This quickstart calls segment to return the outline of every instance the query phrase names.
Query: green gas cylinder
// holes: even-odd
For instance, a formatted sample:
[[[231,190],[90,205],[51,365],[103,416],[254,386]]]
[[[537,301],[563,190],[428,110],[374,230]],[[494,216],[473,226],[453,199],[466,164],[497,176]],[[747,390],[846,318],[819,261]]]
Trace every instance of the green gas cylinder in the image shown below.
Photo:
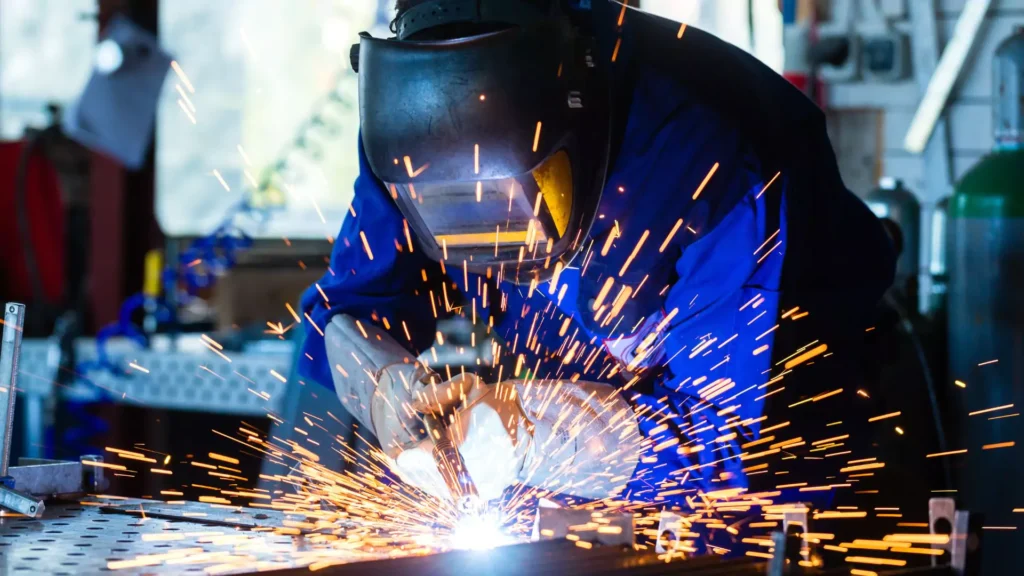
[[[958,184],[949,206],[948,306],[949,310],[949,377],[966,385],[965,389],[948,381],[954,417],[950,448],[967,450],[954,461],[958,507],[983,518],[984,525],[1007,527],[1021,525],[1021,529],[982,530],[982,574],[1010,574],[1020,569],[1019,553],[1024,547],[1024,515],[1013,511],[1024,507],[1024,418],[1017,415],[1024,407],[1024,129],[1024,33],[1019,29],[996,49],[994,61],[995,80],[993,94],[995,149],[964,176]]]

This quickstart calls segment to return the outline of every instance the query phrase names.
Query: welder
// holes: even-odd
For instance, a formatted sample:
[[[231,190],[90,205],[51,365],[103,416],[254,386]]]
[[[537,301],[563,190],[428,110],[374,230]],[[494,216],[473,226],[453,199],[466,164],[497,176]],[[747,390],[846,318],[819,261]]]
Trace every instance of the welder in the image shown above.
[[[853,396],[864,330],[895,269],[893,251],[876,218],[842,183],[820,109],[754,57],[706,33],[605,0],[399,0],[390,39],[363,37],[354,52],[360,87],[360,172],[351,209],[334,244],[329,272],[303,296],[307,335],[299,371],[325,385],[333,385],[344,406],[374,435],[404,481],[444,497],[444,481],[430,450],[442,433],[451,439],[484,500],[520,483],[580,498],[657,499],[668,483],[708,492],[747,486],[741,447],[771,422],[771,401],[812,390],[796,381],[804,366],[782,375],[781,361],[822,352],[803,373]],[[438,319],[460,314],[485,329],[499,363],[494,382],[432,362],[428,350],[444,337],[435,330]],[[425,413],[439,414],[443,429],[425,431]],[[771,397],[768,387],[781,377],[791,391]]]

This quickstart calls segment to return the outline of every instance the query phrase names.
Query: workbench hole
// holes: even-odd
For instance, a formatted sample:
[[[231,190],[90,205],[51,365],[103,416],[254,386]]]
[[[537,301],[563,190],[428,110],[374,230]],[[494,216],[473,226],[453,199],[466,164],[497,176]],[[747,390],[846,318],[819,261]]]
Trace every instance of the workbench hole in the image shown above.
[[[34,569],[26,566],[16,566],[15,569],[17,571],[28,571]]]
[[[117,543],[130,543],[135,542],[132,540],[116,540]]]
[[[54,539],[47,538],[45,539],[39,539],[38,542],[41,543],[49,543],[56,542],[56,540]]]
[[[67,508],[67,510],[72,511],[81,511],[85,509],[81,507],[70,507],[72,508]]]
[[[66,526],[70,524],[66,522],[65,522],[53,522],[52,525],[59,526]],[[72,518],[75,516],[59,516],[62,518]]]
[[[66,554],[69,556],[85,556],[85,552],[70,552]],[[70,565],[76,565],[73,563],[71,564],[67,564]]]
[[[136,531],[125,531],[121,533],[125,535],[136,535],[140,533]]]
[[[85,534],[81,535],[81,538],[88,539],[93,539],[98,537],[97,535],[91,534]]]
[[[21,536],[21,534],[3,534],[3,537],[6,538],[17,538]]]
[[[101,518],[95,518],[97,519],[92,519],[93,522],[98,522],[102,523],[109,522],[109,519]]]
[[[61,565],[64,566],[76,566],[79,564],[75,562],[62,562]]]
[[[87,527],[87,530],[96,531],[104,530],[104,527]]]

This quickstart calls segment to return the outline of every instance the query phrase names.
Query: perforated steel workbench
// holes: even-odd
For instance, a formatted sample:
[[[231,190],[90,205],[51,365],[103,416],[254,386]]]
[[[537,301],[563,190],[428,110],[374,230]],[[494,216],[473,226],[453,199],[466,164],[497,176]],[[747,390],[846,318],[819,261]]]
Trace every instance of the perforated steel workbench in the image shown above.
[[[357,561],[385,557],[356,551],[345,552],[314,541],[315,537],[279,535],[271,532],[164,519],[105,512],[98,506],[76,503],[49,503],[42,519],[13,516],[0,517],[0,574],[60,574],[77,576],[112,571],[129,574],[232,573],[295,568],[305,568],[310,564],[330,558],[330,562]],[[150,501],[118,500],[107,503],[125,507],[158,505]],[[272,512],[258,515],[268,520],[267,525],[282,525]],[[240,525],[252,524],[251,512],[238,513]],[[142,556],[146,561],[132,566]]]
[[[751,558],[724,560],[719,557],[703,557],[666,564],[653,553],[639,553],[619,547],[596,547],[585,550],[564,539],[517,545],[481,552],[460,551],[393,559],[394,551],[346,550],[315,535],[291,536],[265,531],[270,527],[281,526],[288,515],[254,509],[213,508],[195,503],[174,506],[176,515],[208,513],[204,523],[185,519],[171,520],[157,517],[169,507],[159,502],[121,499],[100,501],[90,498],[81,503],[49,503],[43,518],[0,517],[0,574],[50,574],[74,576],[114,572],[129,574],[230,574],[247,573],[302,574],[314,569],[320,574],[347,576],[359,574],[387,574],[391,576],[455,575],[462,574],[503,576],[517,574],[557,575],[582,574],[601,576],[636,575],[751,576],[768,574],[768,564]],[[951,576],[949,568],[900,569],[899,574]],[[109,512],[110,505],[126,510],[141,506],[150,512],[145,516]],[[812,571],[807,574],[849,574],[848,567],[837,571]]]

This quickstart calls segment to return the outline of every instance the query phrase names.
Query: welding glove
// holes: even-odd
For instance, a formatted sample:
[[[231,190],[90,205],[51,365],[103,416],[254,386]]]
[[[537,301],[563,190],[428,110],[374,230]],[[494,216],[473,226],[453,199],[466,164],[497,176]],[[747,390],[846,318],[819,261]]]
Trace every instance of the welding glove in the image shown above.
[[[497,498],[510,485],[520,483],[562,494],[594,499],[612,496],[629,480],[639,459],[640,439],[633,411],[611,386],[590,382],[508,381],[489,387],[474,376],[468,375],[438,386],[437,403],[442,406],[461,405],[455,414],[448,432],[460,453],[481,497],[485,500]],[[404,451],[396,458],[396,468],[403,480],[439,497],[447,497],[443,479],[432,456],[432,441],[426,440],[414,449]],[[465,392],[465,400],[461,401],[459,391]],[[422,411],[426,406],[415,404]]]
[[[415,390],[429,373],[412,355],[385,332],[368,323],[361,322],[347,315],[336,315],[325,329],[326,350],[337,394],[343,405],[363,426],[371,430],[377,437],[385,454],[391,457],[397,456],[404,448],[415,444],[423,435],[423,426],[416,412],[410,408]]]
[[[522,411],[515,399],[515,387],[507,384],[487,385],[474,374],[464,374],[436,386],[431,386],[428,392],[413,403],[413,408],[423,413],[449,413],[447,428],[443,431],[458,449],[481,498],[486,501],[498,498],[506,487],[516,483],[523,468],[530,438]],[[401,452],[395,460],[395,469],[404,481],[442,499],[451,498],[433,456],[434,439],[427,438],[414,448]],[[450,411],[454,406],[461,406],[457,411]]]

